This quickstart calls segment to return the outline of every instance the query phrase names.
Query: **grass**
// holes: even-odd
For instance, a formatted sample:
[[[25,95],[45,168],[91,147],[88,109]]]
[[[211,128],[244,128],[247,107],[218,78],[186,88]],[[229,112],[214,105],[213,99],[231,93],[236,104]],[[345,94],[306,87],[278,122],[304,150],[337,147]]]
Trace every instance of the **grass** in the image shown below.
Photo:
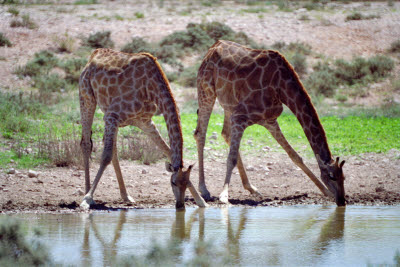
[[[6,46],[11,47],[12,45],[12,44],[8,38],[1,32],[0,33],[0,47],[2,46]]]
[[[368,152],[383,153],[393,148],[400,149],[400,143],[396,141],[400,139],[400,118],[372,117],[360,117],[352,116],[340,118],[335,116],[328,116],[320,118],[325,130],[332,153],[336,155],[355,155]],[[265,128],[261,126],[255,125],[246,129],[241,144],[241,149],[245,151],[255,153],[265,146],[273,147],[273,150],[279,151],[283,151]],[[300,124],[293,115],[284,114],[279,117],[278,121],[284,134],[289,142],[297,149],[301,152],[305,152],[308,156],[312,153]],[[196,155],[196,143],[193,137],[193,131],[196,127],[197,119],[197,114],[182,114],[181,118],[182,122],[182,129],[185,142],[184,146],[188,152],[188,156],[194,157]],[[214,144],[206,143],[206,146],[216,150],[229,149],[220,135],[222,129],[223,115],[219,114],[212,114],[207,133],[208,138],[214,132],[218,132],[218,139]],[[161,117],[158,117],[154,120],[159,124],[163,123]],[[248,140],[252,140],[253,146],[247,143]]]
[[[50,164],[58,166],[79,165],[81,161],[80,142],[81,126],[77,123],[80,118],[77,91],[71,91],[69,98],[64,92],[62,99],[71,98],[56,105],[45,106],[30,96],[25,96],[21,94],[0,94],[0,131],[2,135],[0,151],[0,166],[5,170],[9,165],[18,168],[33,168],[41,164]],[[368,152],[383,153],[393,148],[400,149],[400,110],[398,106],[388,106],[386,110],[362,110],[352,113],[344,113],[343,117],[331,116],[322,116],[321,120],[326,132],[332,153],[336,155],[355,155]],[[119,130],[119,148],[121,159],[139,160],[147,164],[154,162],[162,158],[162,154],[142,132],[134,127],[126,127]],[[241,150],[247,153],[259,153],[263,147],[268,146],[274,151],[285,153],[264,127],[255,125],[246,129],[242,142]],[[294,116],[284,113],[278,120],[285,135],[290,143],[303,155],[312,156],[311,150],[300,125]],[[196,160],[197,156],[196,143],[192,135],[197,123],[197,116],[194,112],[181,114],[185,158]],[[211,144],[207,138],[206,146],[216,151],[228,151],[228,147],[221,136],[223,118],[223,114],[213,114],[210,120],[207,137],[211,136],[213,132],[217,132],[218,138]],[[101,111],[96,111],[93,126],[93,139],[95,148],[94,159],[99,159],[102,149],[102,141],[104,126]],[[168,138],[163,116],[154,116],[154,120],[164,138]],[[340,110],[336,110],[334,114],[340,114]],[[10,164],[11,158],[16,163]],[[252,140],[252,144],[248,144],[248,140]]]
[[[29,14],[26,14],[22,15],[21,19],[16,18],[10,21],[10,27],[25,27],[29,29],[34,29],[38,28],[38,25],[30,18]]]
[[[353,12],[353,13],[347,16],[346,17],[345,21],[358,20],[362,20],[379,19],[380,17],[380,15],[375,14],[365,15],[361,13],[357,12]]]

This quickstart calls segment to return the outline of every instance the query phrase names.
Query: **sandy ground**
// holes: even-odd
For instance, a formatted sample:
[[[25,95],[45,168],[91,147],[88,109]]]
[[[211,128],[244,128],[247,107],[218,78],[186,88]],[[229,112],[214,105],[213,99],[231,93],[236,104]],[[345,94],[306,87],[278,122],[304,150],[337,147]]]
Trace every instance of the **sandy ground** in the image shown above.
[[[230,204],[251,206],[309,204],[323,204],[334,205],[333,200],[323,196],[318,189],[304,173],[292,163],[286,154],[274,152],[260,154],[256,157],[244,156],[245,162],[252,162],[251,166],[247,164],[249,180],[260,190],[262,198],[253,197],[242,186],[238,172],[234,169],[230,190]],[[83,198],[84,182],[84,175],[83,170],[76,168],[43,168],[38,171],[38,177],[29,178],[28,171],[21,171],[14,174],[0,174],[0,212],[41,211],[61,212],[82,211],[79,206]],[[348,204],[365,205],[391,205],[400,204],[400,151],[393,149],[388,154],[366,154],[358,156],[345,157],[346,162],[344,166],[346,197]],[[122,161],[121,166],[128,192],[137,201],[132,204],[122,203],[113,167],[109,166],[103,176],[95,193],[96,209],[173,207],[175,203],[170,184],[170,175],[165,170],[163,161],[150,165],[144,165],[136,162]],[[222,189],[225,175],[226,158],[208,159],[205,164],[206,181],[213,199],[209,204],[213,206],[221,205],[217,197]],[[304,160],[309,167],[318,175],[318,168],[314,159]],[[198,182],[198,170],[195,166],[192,172],[191,180],[196,186]],[[188,191],[186,205],[191,206],[196,204]],[[92,164],[91,174],[92,178],[97,172],[98,164]]]
[[[314,51],[330,58],[351,58],[355,56],[367,56],[384,53],[391,43],[400,38],[400,2],[394,1],[394,7],[389,7],[386,2],[364,4],[354,3],[346,5],[334,3],[336,11],[308,11],[303,8],[292,12],[281,12],[267,6],[267,11],[259,13],[244,12],[252,6],[236,4],[232,1],[224,1],[221,6],[205,7],[194,1],[148,1],[112,1],[100,0],[98,5],[71,5],[72,1],[58,1],[58,5],[17,5],[20,15],[27,14],[40,27],[32,30],[25,28],[10,28],[10,22],[14,17],[7,11],[10,6],[0,5],[0,30],[13,43],[13,47],[0,47],[0,90],[16,91],[29,86],[29,79],[20,80],[13,73],[15,66],[24,65],[36,52],[46,49],[54,49],[56,45],[55,37],[67,34],[75,39],[78,46],[80,38],[99,31],[108,30],[112,32],[111,36],[118,49],[135,37],[139,36],[154,42],[175,31],[184,29],[189,22],[220,21],[239,31],[243,31],[258,42],[271,45],[277,42],[304,42],[310,45]],[[26,170],[17,170],[17,174],[7,174],[7,170],[0,170],[0,212],[39,211],[63,212],[77,211],[82,198],[84,183],[83,171],[77,167],[61,168],[38,168],[39,177],[29,178]],[[312,182],[282,153],[257,153],[243,157],[246,162],[251,162],[253,167],[248,173],[250,179],[264,197],[255,199],[242,187],[239,176],[235,169],[231,184],[230,203],[237,205],[335,204],[331,200],[322,196]],[[383,204],[400,204],[400,151],[392,150],[386,154],[370,154],[347,157],[344,169],[346,177],[345,185],[348,204],[384,205]],[[173,207],[174,200],[169,181],[169,174],[165,171],[163,162],[147,166],[136,162],[121,161],[121,166],[130,195],[135,199],[136,203],[128,205],[120,200],[118,187],[112,166],[108,167],[95,194],[99,209],[110,208]],[[214,199],[210,204],[219,205],[217,197],[222,189],[226,165],[226,157],[207,159],[206,166],[206,176],[209,189]],[[346,22],[345,17],[353,11],[380,15],[379,19]],[[379,88],[360,101],[366,105],[379,104],[387,96]],[[195,167],[191,177],[192,183],[197,184],[199,170]],[[311,159],[306,163],[318,174],[315,160]],[[91,176],[95,176],[98,166],[92,163]],[[143,12],[144,18],[138,19],[134,16],[135,12]],[[187,205],[194,205],[192,197],[188,195]]]

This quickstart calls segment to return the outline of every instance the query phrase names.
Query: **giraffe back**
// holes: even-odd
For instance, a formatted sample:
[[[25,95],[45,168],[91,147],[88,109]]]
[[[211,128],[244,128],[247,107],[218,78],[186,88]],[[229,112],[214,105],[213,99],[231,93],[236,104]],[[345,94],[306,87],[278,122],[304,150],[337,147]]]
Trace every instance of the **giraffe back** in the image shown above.
[[[155,59],[151,55],[146,53],[130,54],[119,52],[109,49],[98,49],[93,52],[89,61],[81,75],[81,80],[80,85],[88,84],[90,86],[80,86],[81,94],[87,94],[92,93],[96,100],[97,104],[105,114],[115,114],[115,117],[119,119],[120,126],[130,125],[135,125],[135,120],[151,118],[157,110],[156,103],[156,96],[160,90],[160,84],[165,84],[163,73]]]

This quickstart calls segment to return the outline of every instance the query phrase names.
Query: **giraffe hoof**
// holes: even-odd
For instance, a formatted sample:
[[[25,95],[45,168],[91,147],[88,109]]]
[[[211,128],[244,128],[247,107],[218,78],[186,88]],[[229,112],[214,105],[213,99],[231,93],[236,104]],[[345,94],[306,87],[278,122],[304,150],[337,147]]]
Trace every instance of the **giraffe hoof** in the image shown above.
[[[95,205],[96,204],[92,197],[88,196],[85,196],[81,204],[80,203],[80,207],[87,210],[91,208],[90,207],[91,205]]]
[[[135,203],[135,201],[132,197],[128,195],[128,196],[123,198],[123,201],[127,203]]]
[[[206,192],[201,194],[202,198],[207,201],[210,201],[211,200],[211,196],[209,192],[208,191]]]
[[[220,194],[219,199],[222,203],[227,204],[229,203],[228,196],[229,195],[225,193],[221,193],[221,196]]]

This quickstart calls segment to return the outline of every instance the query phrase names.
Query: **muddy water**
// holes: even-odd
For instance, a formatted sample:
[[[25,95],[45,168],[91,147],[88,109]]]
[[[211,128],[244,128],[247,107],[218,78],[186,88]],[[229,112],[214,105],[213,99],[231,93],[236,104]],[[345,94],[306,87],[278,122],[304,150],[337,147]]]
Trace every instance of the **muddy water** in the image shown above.
[[[328,266],[348,266],[374,264],[394,264],[396,252],[400,250],[400,206],[367,207],[359,206],[351,206],[343,208],[316,206],[299,206],[278,208],[268,207],[246,208],[235,207],[199,209],[190,208],[183,212],[176,212],[172,209],[160,209],[105,212],[94,212],[90,214],[66,214],[62,215],[42,214],[28,214],[12,215],[28,223],[31,229],[37,225],[44,234],[41,239],[50,248],[54,261],[67,265],[90,266],[108,266],[115,257],[125,257],[129,255],[145,255],[154,242],[164,244],[169,240],[177,238],[187,252],[180,258],[183,262],[192,256],[194,250],[188,249],[199,240],[212,241],[216,251],[229,256],[233,262],[239,265],[265,266],[270,265],[297,266],[301,265]]]

